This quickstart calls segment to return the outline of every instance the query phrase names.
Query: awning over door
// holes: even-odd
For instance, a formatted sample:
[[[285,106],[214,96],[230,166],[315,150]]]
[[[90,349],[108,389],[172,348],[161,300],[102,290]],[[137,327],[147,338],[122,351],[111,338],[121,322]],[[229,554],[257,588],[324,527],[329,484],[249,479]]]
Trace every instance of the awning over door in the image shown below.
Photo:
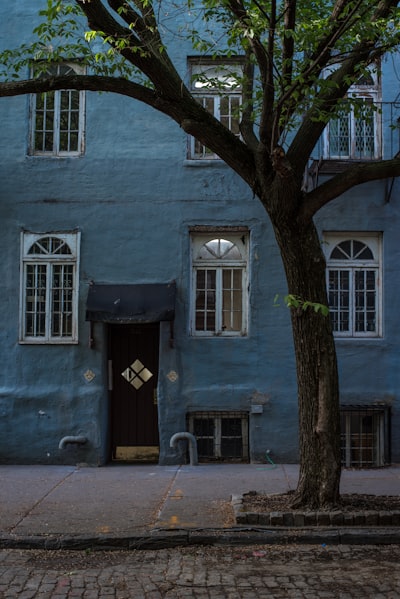
[[[167,284],[133,284],[129,285],[91,284],[89,288],[86,310],[86,320],[113,323],[147,323],[163,321],[173,321],[175,313],[175,306],[176,284],[174,282]]]

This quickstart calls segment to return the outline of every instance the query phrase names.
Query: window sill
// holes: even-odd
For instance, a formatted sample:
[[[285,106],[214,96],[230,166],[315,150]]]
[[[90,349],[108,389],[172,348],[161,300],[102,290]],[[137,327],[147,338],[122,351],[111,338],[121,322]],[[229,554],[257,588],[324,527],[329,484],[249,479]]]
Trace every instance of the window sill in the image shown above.
[[[35,340],[31,339],[33,340],[19,340],[19,344],[22,345],[31,345],[42,346],[47,345],[45,346],[52,345],[76,345],[78,344],[78,340]]]
[[[334,334],[335,343],[339,341],[350,342],[355,342],[358,344],[361,342],[380,342],[384,341],[384,337],[382,336],[375,336],[371,337],[365,336],[354,337],[346,336],[335,336]]]
[[[74,159],[81,158],[86,154],[82,153],[60,154],[42,153],[44,154],[27,154],[26,157],[28,159],[55,159],[59,160],[64,159]]]
[[[215,167],[222,167],[220,166],[227,167],[226,163],[220,158],[214,159],[185,159],[183,163],[184,167],[208,167],[206,168]]]
[[[201,339],[205,340],[216,339],[239,339],[248,338],[248,334],[246,333],[230,334],[214,334],[210,335],[204,334],[203,335],[199,334],[193,334],[193,333],[189,336],[193,339]]]

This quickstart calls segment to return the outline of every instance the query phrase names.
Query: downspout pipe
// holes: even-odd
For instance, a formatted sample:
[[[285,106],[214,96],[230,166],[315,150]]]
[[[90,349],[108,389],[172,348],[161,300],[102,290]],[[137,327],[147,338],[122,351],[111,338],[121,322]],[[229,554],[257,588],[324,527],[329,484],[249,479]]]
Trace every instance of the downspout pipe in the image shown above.
[[[170,447],[173,449],[177,442],[181,440],[188,440],[189,450],[190,466],[198,466],[198,461],[197,442],[195,436],[188,432],[178,432],[173,435],[170,440]]]
[[[87,441],[87,437],[83,436],[65,436],[60,440],[59,444],[59,448],[60,450],[65,449],[66,445],[70,444],[74,444],[81,445],[86,443]]]

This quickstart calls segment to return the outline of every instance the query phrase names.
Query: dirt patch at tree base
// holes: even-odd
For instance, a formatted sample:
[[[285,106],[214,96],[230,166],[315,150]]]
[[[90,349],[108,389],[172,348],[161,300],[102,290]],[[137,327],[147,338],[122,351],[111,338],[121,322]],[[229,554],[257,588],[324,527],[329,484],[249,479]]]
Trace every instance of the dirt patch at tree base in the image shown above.
[[[333,507],[328,507],[316,510],[302,509],[293,509],[292,504],[294,497],[294,493],[278,494],[263,494],[252,491],[232,500],[237,524],[247,524],[287,526],[400,526],[400,500],[398,496],[355,494],[342,494],[339,503]]]
[[[336,509],[347,512],[363,510],[387,511],[400,510],[400,496],[385,496],[365,494],[342,494]],[[245,511],[258,512],[290,511],[294,496],[294,493],[278,494],[262,494],[252,491],[243,495],[243,507]],[[332,511],[332,507],[319,509],[319,511]]]

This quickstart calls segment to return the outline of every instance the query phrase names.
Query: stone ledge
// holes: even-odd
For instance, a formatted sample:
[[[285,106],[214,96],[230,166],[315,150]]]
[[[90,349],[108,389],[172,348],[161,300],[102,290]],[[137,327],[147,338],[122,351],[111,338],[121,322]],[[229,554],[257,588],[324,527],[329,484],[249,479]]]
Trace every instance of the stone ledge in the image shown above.
[[[243,506],[243,495],[232,496],[232,505],[236,522],[239,525],[247,525],[297,527],[331,526],[334,527],[359,527],[400,526],[400,510],[386,511],[373,511],[369,510],[352,512],[337,510],[316,512],[312,512],[297,510],[290,511],[252,512],[245,512]]]

